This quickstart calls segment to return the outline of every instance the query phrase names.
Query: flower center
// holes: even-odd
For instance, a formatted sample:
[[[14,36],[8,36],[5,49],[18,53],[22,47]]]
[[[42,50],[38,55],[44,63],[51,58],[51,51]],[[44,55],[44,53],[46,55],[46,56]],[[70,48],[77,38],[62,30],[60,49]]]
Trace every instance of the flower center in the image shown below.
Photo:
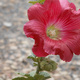
[[[54,40],[59,40],[60,38],[60,32],[58,28],[57,27],[56,29],[54,25],[51,25],[51,26],[47,28],[47,32],[46,32],[48,37]]]

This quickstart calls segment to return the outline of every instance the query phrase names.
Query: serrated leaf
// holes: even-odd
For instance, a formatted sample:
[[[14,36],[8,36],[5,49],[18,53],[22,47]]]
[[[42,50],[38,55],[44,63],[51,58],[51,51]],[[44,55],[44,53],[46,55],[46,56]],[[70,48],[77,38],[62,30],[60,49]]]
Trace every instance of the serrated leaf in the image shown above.
[[[27,80],[27,78],[21,77],[18,77],[13,79],[11,80]]]
[[[33,71],[29,73],[30,75],[30,76],[34,77],[36,73],[36,71]]]
[[[29,3],[34,4],[39,3],[36,1],[29,1]]]
[[[51,78],[49,73],[47,72],[40,72],[39,74],[44,76],[45,78],[46,79]]]

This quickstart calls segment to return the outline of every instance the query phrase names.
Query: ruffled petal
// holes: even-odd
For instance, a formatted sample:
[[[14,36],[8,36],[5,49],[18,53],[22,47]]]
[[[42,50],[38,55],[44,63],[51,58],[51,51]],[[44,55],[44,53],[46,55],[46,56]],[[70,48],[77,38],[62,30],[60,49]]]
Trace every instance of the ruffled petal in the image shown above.
[[[45,12],[46,9],[40,4],[38,3],[32,6],[28,9],[28,16],[29,20],[35,19],[44,23],[48,22],[47,21],[47,16]],[[45,14],[44,15],[44,13],[45,13]]]
[[[75,10],[76,10],[76,6],[72,3],[71,3],[67,0],[59,0],[61,5],[63,9],[66,9],[70,7],[71,8]]]
[[[74,9],[75,10],[76,10],[76,6],[72,3],[70,3],[70,7]]]
[[[38,21],[34,20],[31,20],[24,25],[24,30],[25,34],[27,37],[31,37],[31,39],[33,35],[36,34],[42,37],[45,36],[45,25],[42,23]]]
[[[33,53],[37,56],[40,57],[47,57],[45,56],[50,55],[44,51],[43,46],[44,45],[43,41],[40,37],[36,35],[34,38],[35,40],[35,44],[32,49]]]
[[[61,5],[63,9],[65,9],[69,7],[69,3],[68,0],[59,0]]]
[[[53,48],[54,50],[55,42],[56,44],[55,40],[53,40],[48,37],[47,36],[44,40],[44,47],[43,47],[46,53],[47,52],[49,54],[55,54]]]
[[[60,14],[62,10],[59,0],[46,0],[43,5],[42,5],[38,3],[32,6],[28,9],[28,14],[29,20],[35,19],[40,21],[44,23],[45,24],[47,24],[49,22],[53,22],[54,21],[55,22],[57,18]]]
[[[47,52],[49,54],[59,55],[61,59],[67,62],[71,61],[72,57],[73,57],[73,53],[72,52],[64,42],[60,40],[56,41],[58,40],[51,40],[47,39],[49,40],[44,41],[44,48],[45,52]]]
[[[42,37],[46,36],[45,35],[45,25],[42,23],[38,21],[34,20],[31,20],[25,24],[24,27],[24,31],[26,36],[29,37],[33,38],[35,40],[35,44],[32,49],[33,53],[37,56],[40,57],[44,57],[48,55],[45,51],[44,53],[43,45],[43,42]]]
[[[58,42],[55,47],[55,53],[56,55],[60,55],[60,58],[65,61],[68,62],[72,60],[73,54],[69,47],[63,42]]]
[[[74,16],[75,18],[75,15],[79,17],[80,19],[79,15],[80,17],[80,9],[76,11],[73,10]]]
[[[67,46],[77,55],[80,55],[80,33],[75,36],[69,39],[64,41]]]

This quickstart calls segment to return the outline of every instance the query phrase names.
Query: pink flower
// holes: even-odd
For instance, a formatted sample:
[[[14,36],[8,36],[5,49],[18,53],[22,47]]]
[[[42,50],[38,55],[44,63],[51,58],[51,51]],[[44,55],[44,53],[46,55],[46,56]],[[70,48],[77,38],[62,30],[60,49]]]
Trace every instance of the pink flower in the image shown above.
[[[40,4],[38,3],[30,7],[28,11],[28,17],[30,21],[25,24],[24,27],[24,31],[26,36],[29,37],[33,38],[35,40],[35,44],[32,49],[33,53],[37,56],[40,57],[44,57],[51,54],[56,55],[60,55],[60,58],[65,61],[68,62],[66,61],[71,61],[72,57],[73,57],[73,53],[76,53],[74,54],[79,55],[80,53],[80,10],[76,11],[76,8],[74,4],[72,3],[70,3],[66,0],[47,0],[43,3],[45,4]]]

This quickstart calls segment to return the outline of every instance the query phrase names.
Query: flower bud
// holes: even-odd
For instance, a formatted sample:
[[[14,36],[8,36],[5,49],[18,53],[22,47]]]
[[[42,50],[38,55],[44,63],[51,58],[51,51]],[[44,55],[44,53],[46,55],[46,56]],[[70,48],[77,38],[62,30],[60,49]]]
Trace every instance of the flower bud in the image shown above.
[[[56,70],[57,66],[57,62],[56,64],[55,62],[51,60],[46,58],[45,60],[40,62],[40,67],[42,70],[51,71]]]

